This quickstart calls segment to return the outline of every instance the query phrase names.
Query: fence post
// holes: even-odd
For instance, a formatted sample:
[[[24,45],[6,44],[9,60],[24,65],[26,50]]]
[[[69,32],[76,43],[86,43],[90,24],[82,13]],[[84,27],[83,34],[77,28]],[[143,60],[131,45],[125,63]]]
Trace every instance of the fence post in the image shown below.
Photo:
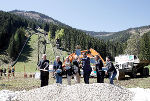
[[[9,65],[8,68],[8,72],[7,70],[8,74],[8,80],[10,75],[9,72]]]
[[[24,66],[24,78],[27,78],[27,75],[25,71],[25,64]]]

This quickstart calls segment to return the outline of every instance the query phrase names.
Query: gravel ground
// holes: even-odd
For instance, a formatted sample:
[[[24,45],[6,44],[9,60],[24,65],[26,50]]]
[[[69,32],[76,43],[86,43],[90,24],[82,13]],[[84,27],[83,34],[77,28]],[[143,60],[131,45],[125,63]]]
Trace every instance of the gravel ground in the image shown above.
[[[21,78],[18,76],[15,77],[17,78],[10,78],[9,80],[6,78],[1,78],[0,81],[0,101],[9,101],[14,100],[21,101],[34,101],[35,98],[36,100],[37,101],[41,101],[37,99],[40,97],[42,101],[45,97],[46,100],[50,99],[50,101],[59,99],[60,101],[68,99],[68,100],[72,100],[76,99],[77,101],[86,100],[87,100],[85,96],[90,96],[89,99],[94,101],[98,99],[99,100],[105,97],[102,101],[108,101],[107,98],[108,97],[112,96],[114,97],[110,100],[110,101],[114,98],[115,99],[114,101],[117,101],[120,97],[120,100],[118,101],[124,101],[124,97],[121,96],[127,96],[127,98],[130,98],[126,101],[150,101],[150,87],[149,80],[150,82],[150,77],[144,78],[138,77],[133,79],[128,77],[124,80],[120,80],[120,81],[115,80],[114,82],[116,86],[111,85],[107,84],[109,83],[109,79],[105,79],[105,83],[108,83],[106,84],[96,84],[96,78],[90,78],[90,85],[89,85],[82,84],[84,82],[82,77],[81,79],[81,84],[79,84],[74,85],[74,79],[72,79],[72,86],[66,86],[67,82],[66,78],[63,78],[63,85],[57,85],[56,86],[55,81],[52,77],[51,79],[50,77],[49,86],[41,88],[39,88],[40,82],[40,80],[31,78]],[[129,96],[127,95],[126,90],[132,96]],[[119,90],[118,94],[113,92],[117,92],[116,88],[117,89]],[[112,93],[114,95],[110,95],[107,93]],[[63,99],[62,98],[61,99],[62,95],[64,95]],[[149,89],[144,89],[144,88],[148,88]],[[126,91],[122,91],[122,89],[124,90]],[[139,87],[141,88],[136,88]],[[31,98],[33,99],[28,99]]]
[[[100,84],[95,83],[93,84],[88,84],[90,85],[84,84],[78,84],[72,85],[72,86],[55,84],[44,87],[39,88],[30,90],[28,91],[18,91],[14,92],[6,90],[4,90],[0,91],[0,101],[8,101],[12,100],[23,101],[132,101],[134,94],[134,93],[127,89],[123,87],[120,87],[112,85],[106,83]]]
[[[129,90],[135,93],[135,95],[133,99],[133,101],[150,101],[150,89],[136,88],[129,88]]]

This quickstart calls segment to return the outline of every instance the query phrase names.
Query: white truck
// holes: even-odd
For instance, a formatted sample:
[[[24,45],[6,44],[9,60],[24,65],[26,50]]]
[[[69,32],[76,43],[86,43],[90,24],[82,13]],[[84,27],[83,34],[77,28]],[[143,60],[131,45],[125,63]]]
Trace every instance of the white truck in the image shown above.
[[[130,77],[134,77],[134,79],[137,75],[137,73],[140,73],[141,76],[148,76],[149,74],[149,69],[146,67],[145,66],[149,65],[150,61],[140,61],[138,57],[133,55],[120,55],[116,57],[115,58],[115,66],[118,72],[118,79],[122,79],[125,78],[125,75],[129,75]]]

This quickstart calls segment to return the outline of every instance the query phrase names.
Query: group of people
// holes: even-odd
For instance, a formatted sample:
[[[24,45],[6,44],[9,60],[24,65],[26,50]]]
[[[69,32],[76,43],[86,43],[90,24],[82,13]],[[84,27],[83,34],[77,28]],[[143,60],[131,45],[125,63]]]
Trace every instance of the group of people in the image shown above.
[[[71,80],[73,76],[75,80],[75,83],[80,83],[80,75],[81,77],[80,71],[82,68],[83,72],[83,76],[85,84],[89,84],[89,80],[92,69],[90,63],[90,59],[85,52],[84,54],[83,52],[83,58],[81,59],[76,55],[74,59],[71,64],[69,57],[67,57],[64,63],[64,66],[60,59],[60,56],[56,56],[56,60],[54,61],[53,68],[53,74],[54,74],[56,79],[56,83],[58,83],[62,84],[62,77],[65,73],[67,77],[68,86],[69,85],[71,85]],[[106,57],[106,64],[105,68],[104,65],[102,61],[98,55],[96,55],[95,58],[95,67],[97,78],[97,83],[104,83],[104,76],[109,74],[110,84],[113,84],[113,81],[117,73],[117,72],[113,64],[110,60],[110,56]],[[39,63],[38,66],[39,71],[40,69],[40,73],[41,87],[48,85],[49,77],[49,60],[46,59],[46,54],[43,54],[43,58],[42,59]],[[103,70],[104,67],[106,71]]]
[[[0,76],[4,76],[2,75],[6,76],[8,73],[8,76],[11,76],[12,73],[12,76],[15,76],[15,68],[14,67],[12,68],[8,68],[8,72],[7,74],[7,69],[5,68],[0,68]]]
[[[6,75],[6,68],[0,68],[0,76],[3,76],[3,73],[5,77]]]

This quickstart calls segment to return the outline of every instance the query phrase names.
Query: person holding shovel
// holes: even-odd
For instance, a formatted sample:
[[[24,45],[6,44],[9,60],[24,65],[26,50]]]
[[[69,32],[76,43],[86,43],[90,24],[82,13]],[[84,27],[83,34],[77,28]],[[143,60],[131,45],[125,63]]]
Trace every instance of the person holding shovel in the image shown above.
[[[106,58],[106,68],[109,70],[106,71],[106,75],[109,75],[110,83],[110,84],[114,84],[113,81],[117,74],[117,72],[113,64],[110,60],[110,57],[108,55]]]
[[[46,86],[48,85],[49,77],[49,60],[46,59],[46,54],[43,54],[42,60],[40,61],[38,65],[38,69],[40,70],[40,77],[41,83],[41,87]]]
[[[97,54],[95,57],[96,64],[95,62],[96,69],[97,79],[97,83],[104,83],[104,79],[105,73],[106,72],[102,71],[103,63],[99,56]]]

